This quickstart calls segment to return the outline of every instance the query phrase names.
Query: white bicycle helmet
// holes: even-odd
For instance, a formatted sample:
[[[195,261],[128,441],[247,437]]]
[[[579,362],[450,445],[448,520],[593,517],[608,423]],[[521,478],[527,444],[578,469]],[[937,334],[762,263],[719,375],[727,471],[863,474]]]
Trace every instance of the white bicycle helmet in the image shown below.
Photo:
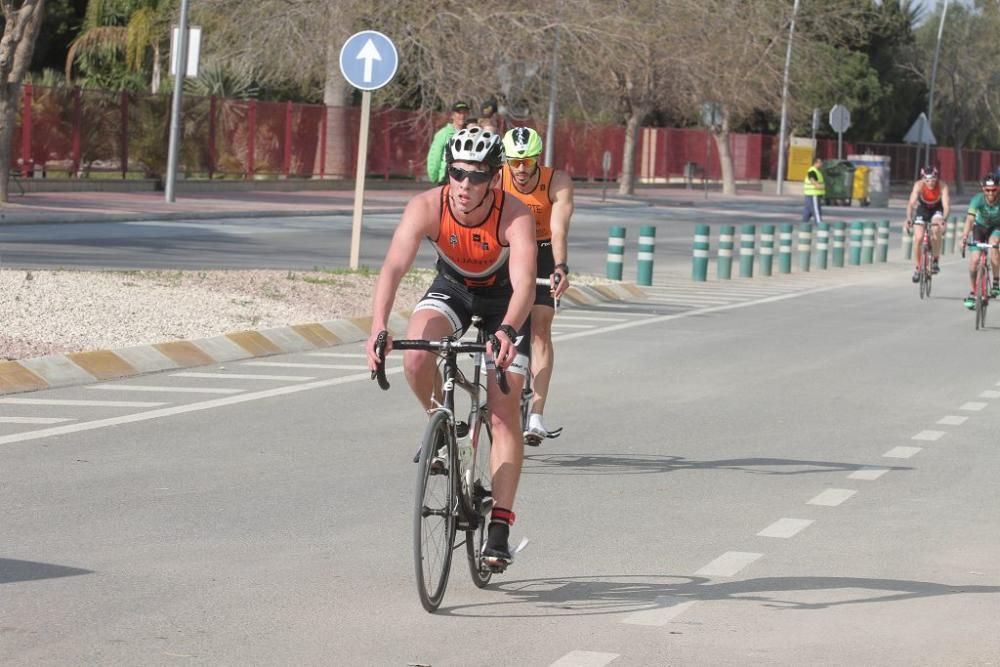
[[[484,130],[476,125],[459,131],[449,140],[446,150],[446,162],[450,164],[455,161],[461,161],[487,164],[491,169],[498,169],[502,166],[504,159],[503,145],[499,135],[488,130]]]

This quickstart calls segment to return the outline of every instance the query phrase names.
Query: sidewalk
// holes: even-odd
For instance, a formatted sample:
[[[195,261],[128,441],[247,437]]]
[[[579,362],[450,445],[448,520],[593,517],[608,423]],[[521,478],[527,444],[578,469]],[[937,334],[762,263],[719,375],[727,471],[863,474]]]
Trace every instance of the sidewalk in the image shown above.
[[[175,203],[167,203],[163,192],[30,192],[22,195],[13,192],[10,202],[0,207],[0,225],[48,223],[199,219],[341,215],[353,215],[354,191],[341,185],[337,189],[289,191],[224,191],[209,193],[178,193]],[[710,207],[725,201],[761,202],[799,204],[798,198],[762,194],[758,191],[747,191],[733,198],[711,190],[706,200],[703,191],[671,187],[640,187],[633,196],[618,195],[614,183],[609,185],[603,202],[601,185],[578,182],[575,186],[575,203],[587,206],[673,206]],[[373,187],[365,193],[364,210],[366,214],[399,214],[413,195],[429,186],[425,182],[390,187]]]

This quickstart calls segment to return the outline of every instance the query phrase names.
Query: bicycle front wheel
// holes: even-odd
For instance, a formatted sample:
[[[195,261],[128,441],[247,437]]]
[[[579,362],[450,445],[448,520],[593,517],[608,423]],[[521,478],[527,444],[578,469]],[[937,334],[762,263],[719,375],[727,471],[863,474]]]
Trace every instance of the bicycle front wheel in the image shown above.
[[[931,277],[929,256],[925,249],[921,256],[921,265],[919,269],[919,280],[920,298],[923,299],[930,296],[930,285]]]
[[[454,448],[450,446],[452,432],[446,413],[436,412],[431,417],[424,434],[419,460],[414,517],[414,554],[417,585],[421,602],[426,611],[433,612],[440,606],[448,581],[456,529],[457,477],[457,466],[454,460]]]
[[[988,296],[988,291],[989,287],[986,272],[981,268],[977,270],[976,281],[975,308],[975,327],[977,331],[981,328],[985,328],[986,311]]]
[[[480,557],[486,541],[489,520],[492,507],[492,490],[491,467],[492,435],[488,413],[480,416],[473,426],[472,437],[477,439],[476,454],[473,462],[471,495],[472,495],[474,510],[478,520],[476,527],[466,532],[466,548],[469,566],[473,582],[478,588],[483,588],[490,582],[492,571],[483,565]]]

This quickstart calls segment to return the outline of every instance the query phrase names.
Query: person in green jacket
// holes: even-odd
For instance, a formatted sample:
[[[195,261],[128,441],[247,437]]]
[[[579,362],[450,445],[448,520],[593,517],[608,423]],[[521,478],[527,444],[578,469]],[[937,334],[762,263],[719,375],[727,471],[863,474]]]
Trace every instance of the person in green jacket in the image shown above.
[[[438,130],[435,134],[426,158],[427,178],[431,183],[440,184],[445,182],[447,178],[447,166],[444,155],[449,139],[459,130],[464,128],[470,108],[466,102],[458,101],[452,107],[452,121]]]

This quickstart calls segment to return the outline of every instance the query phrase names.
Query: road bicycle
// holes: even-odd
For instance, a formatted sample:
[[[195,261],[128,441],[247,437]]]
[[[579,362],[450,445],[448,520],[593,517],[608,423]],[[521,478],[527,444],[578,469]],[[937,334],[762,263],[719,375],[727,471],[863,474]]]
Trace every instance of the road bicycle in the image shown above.
[[[918,217],[913,223],[913,225],[924,225],[924,234],[923,233],[921,245],[919,250],[917,271],[919,275],[919,293],[921,299],[929,298],[931,294],[932,278],[932,262],[933,260],[931,242],[931,236],[932,230],[929,224],[925,226],[922,219]],[[911,228],[910,235],[913,233]]]
[[[500,349],[496,337],[483,331],[481,318],[473,316],[473,324],[477,329],[476,342],[468,342],[450,336],[437,341],[413,339],[393,340],[393,350],[422,350],[436,352],[440,358],[442,397],[429,412],[430,418],[414,461],[418,466],[413,522],[413,544],[416,580],[421,603],[428,612],[434,612],[441,604],[449,578],[453,551],[463,544],[454,544],[458,530],[464,532],[467,559],[473,582],[479,588],[486,587],[496,569],[487,566],[482,557],[492,505],[490,461],[492,434],[490,423],[490,408],[486,400],[485,356],[487,339],[491,341],[494,349]],[[376,338],[375,352],[382,361],[371,375],[384,391],[389,388],[384,366],[386,331]],[[456,388],[462,390],[468,401],[468,422],[456,420]],[[469,353],[475,362],[468,376],[459,366],[458,358]],[[510,392],[505,372],[495,365],[498,386],[505,393]]]
[[[979,250],[974,282],[974,289],[975,305],[974,309],[975,317],[975,330],[985,329],[987,310],[991,293],[991,269],[990,252],[998,247],[990,243],[970,242],[963,246],[962,256],[965,257],[965,248],[975,248]]]
[[[533,381],[533,375],[530,369],[531,357],[531,349],[530,342],[525,346],[528,365],[528,371],[525,375],[524,383],[520,399],[521,424],[525,445],[536,447],[541,444],[543,437],[529,432],[528,428],[534,392]],[[547,278],[536,278],[536,284],[540,286],[546,286],[552,289],[559,284],[559,274],[555,273],[554,281]],[[545,438],[556,438],[561,435],[562,427],[547,432]],[[558,314],[559,304],[559,298],[554,298],[554,310]],[[530,317],[525,327],[526,331],[530,332]]]

